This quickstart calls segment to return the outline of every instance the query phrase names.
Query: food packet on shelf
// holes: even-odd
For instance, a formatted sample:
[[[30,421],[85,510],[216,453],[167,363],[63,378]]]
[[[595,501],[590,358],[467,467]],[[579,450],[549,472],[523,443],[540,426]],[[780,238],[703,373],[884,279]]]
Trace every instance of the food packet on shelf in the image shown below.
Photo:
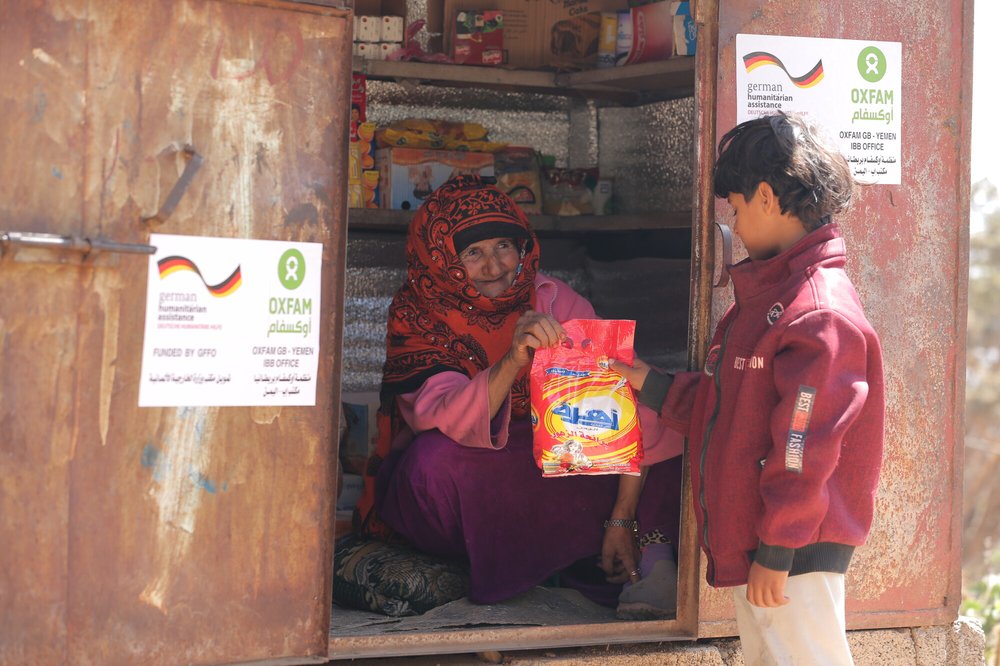
[[[539,159],[535,151],[527,147],[509,147],[494,154],[494,169],[498,188],[511,197],[526,214],[538,214],[542,212],[542,191]]]
[[[598,168],[567,168],[545,167],[543,171],[542,187],[543,191],[543,213],[551,215],[569,216],[576,215],[588,215],[593,213],[593,191],[599,177]]]
[[[573,474],[639,474],[643,451],[636,399],[630,386],[621,375],[608,368],[608,359],[612,358],[632,364],[634,356],[633,344],[635,329],[635,320],[593,320],[575,319],[562,323],[568,338],[559,346],[536,350],[530,372],[531,416],[534,458],[544,477],[558,477]]]
[[[494,152],[503,148],[507,144],[488,141],[486,128],[476,123],[466,123],[432,119],[417,119],[412,118],[396,121],[387,127],[380,129],[377,135],[378,147],[401,147],[437,150],[465,150],[473,152]]]

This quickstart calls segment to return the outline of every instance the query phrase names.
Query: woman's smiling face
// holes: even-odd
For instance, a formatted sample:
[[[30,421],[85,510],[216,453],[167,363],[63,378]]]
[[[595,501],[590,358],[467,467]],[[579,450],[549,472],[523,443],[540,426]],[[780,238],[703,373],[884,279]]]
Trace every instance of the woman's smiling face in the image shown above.
[[[479,241],[471,244],[462,251],[459,256],[468,274],[470,280],[480,293],[490,298],[495,298],[501,295],[513,284],[521,258],[518,245],[512,238],[496,238]]]

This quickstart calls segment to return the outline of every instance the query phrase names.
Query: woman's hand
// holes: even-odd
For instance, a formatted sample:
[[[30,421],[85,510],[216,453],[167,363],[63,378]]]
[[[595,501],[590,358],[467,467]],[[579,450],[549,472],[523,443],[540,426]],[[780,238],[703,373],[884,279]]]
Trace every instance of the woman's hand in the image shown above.
[[[609,368],[623,376],[627,380],[634,390],[641,391],[650,370],[650,366],[640,359],[635,357],[632,367],[621,361],[609,359]]]
[[[531,362],[532,350],[558,345],[566,336],[565,331],[558,321],[551,316],[537,311],[529,310],[520,317],[517,323],[508,355],[515,367],[520,368],[527,366]]]
[[[501,360],[490,368],[488,390],[490,414],[491,419],[496,415],[508,396],[512,386],[522,368],[528,365],[531,361],[533,349],[554,346],[562,341],[566,336],[564,329],[552,316],[530,310],[521,315],[516,325],[510,348]]]
[[[613,583],[623,583],[627,581],[637,583],[641,577],[639,569],[639,552],[634,533],[625,527],[609,526],[605,530],[602,548],[601,567],[607,576],[607,581]]]

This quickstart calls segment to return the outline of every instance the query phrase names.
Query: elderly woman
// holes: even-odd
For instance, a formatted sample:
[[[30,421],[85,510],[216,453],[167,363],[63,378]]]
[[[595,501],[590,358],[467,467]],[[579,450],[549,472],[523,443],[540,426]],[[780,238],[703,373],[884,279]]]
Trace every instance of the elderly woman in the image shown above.
[[[620,617],[663,617],[673,612],[676,577],[672,545],[678,526],[681,439],[659,424],[654,412],[640,406],[645,451],[643,476],[574,476],[544,479],[533,458],[529,407],[528,374],[533,350],[558,344],[565,335],[559,322],[574,318],[596,318],[592,305],[563,282],[539,273],[539,245],[525,215],[507,195],[475,178],[461,177],[445,184],[428,198],[411,222],[407,242],[407,279],[390,304],[380,417],[380,442],[369,473],[376,477],[359,507],[356,526],[370,534],[399,535],[423,552],[468,560],[470,569],[469,596],[474,603],[493,603],[510,598],[557,575],[561,584],[576,588],[596,602],[618,606]],[[633,584],[619,598],[623,583]]]

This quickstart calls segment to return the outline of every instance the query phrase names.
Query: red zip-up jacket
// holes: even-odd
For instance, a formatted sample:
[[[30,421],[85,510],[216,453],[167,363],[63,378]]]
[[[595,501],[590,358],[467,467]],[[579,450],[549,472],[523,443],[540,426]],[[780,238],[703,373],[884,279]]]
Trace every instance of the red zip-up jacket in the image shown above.
[[[865,316],[856,292],[845,271],[845,247],[836,225],[828,224],[806,235],[796,245],[770,260],[740,262],[731,269],[736,301],[718,325],[703,371],[676,374],[663,403],[660,417],[689,436],[691,475],[700,542],[708,561],[708,582],[716,587],[745,584],[751,562],[796,574],[817,571],[846,572],[854,547],[864,543],[870,529],[883,451],[884,393],[881,345]]]

